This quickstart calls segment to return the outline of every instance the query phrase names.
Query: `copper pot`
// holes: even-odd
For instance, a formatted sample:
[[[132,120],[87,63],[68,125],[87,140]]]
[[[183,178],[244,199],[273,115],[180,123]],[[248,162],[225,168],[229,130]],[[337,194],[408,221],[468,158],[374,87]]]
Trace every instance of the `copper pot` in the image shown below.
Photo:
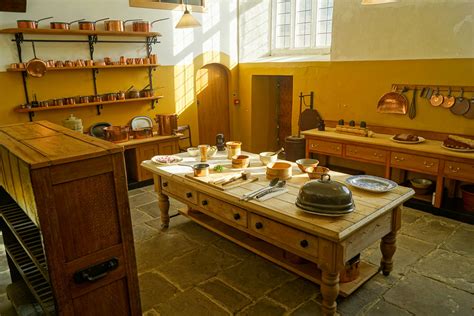
[[[152,27],[154,23],[165,20],[167,20],[170,18],[163,18],[165,19],[161,19],[155,20],[150,23],[147,21],[137,21],[133,22],[132,27],[133,32],[150,32]]]
[[[90,102],[89,97],[90,96],[81,96],[80,99],[80,103],[88,103]]]
[[[71,25],[72,24],[76,22],[82,21],[86,19],[79,19],[81,20],[77,20],[69,22],[50,22],[50,28],[52,29],[56,29],[69,30]]]
[[[96,30],[96,23],[100,21],[104,21],[110,19],[108,18],[104,18],[94,21],[80,21],[79,24],[79,29],[82,30]]]
[[[114,142],[121,142],[128,141],[129,137],[129,132],[130,128],[127,126],[110,126],[104,128],[105,138],[106,140]]]
[[[118,20],[108,20],[104,22],[105,30],[108,31],[123,32],[125,29],[125,25],[127,22],[134,21],[138,21],[141,19],[132,19],[130,20],[124,20],[126,21]]]
[[[38,23],[43,20],[51,19],[54,17],[46,17],[48,18],[44,18],[37,20],[17,20],[17,26],[18,28],[27,29],[37,29],[38,27]]]
[[[140,91],[140,97],[153,97],[154,95],[154,89],[144,89]]]

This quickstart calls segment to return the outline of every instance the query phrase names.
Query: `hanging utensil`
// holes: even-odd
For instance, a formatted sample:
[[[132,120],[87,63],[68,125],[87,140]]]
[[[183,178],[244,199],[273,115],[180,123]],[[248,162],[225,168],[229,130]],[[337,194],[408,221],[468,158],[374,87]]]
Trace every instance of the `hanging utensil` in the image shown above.
[[[474,96],[472,99],[471,97],[470,103],[470,107],[468,111],[464,114],[464,117],[470,119],[474,119]]]
[[[26,70],[29,75],[33,77],[41,77],[45,74],[47,67],[46,62],[43,61],[37,58],[35,49],[35,45],[32,41],[32,46],[33,50],[34,58],[27,63]]]
[[[464,91],[461,87],[461,93],[459,97],[457,98],[456,99],[455,103],[450,109],[451,112],[456,115],[463,115],[469,111],[470,107],[470,103],[468,99],[463,97],[464,93]]]
[[[429,87],[428,86],[427,91],[425,95],[425,98],[429,100],[430,100],[431,97],[433,93],[433,89]]]
[[[445,108],[451,108],[454,104],[456,100],[454,96],[451,95],[451,87],[449,87],[448,90],[448,95],[444,97],[444,102],[440,105]]]
[[[412,99],[408,112],[409,113],[408,115],[410,119],[414,119],[416,115],[416,95],[417,91],[416,86],[413,91],[413,95]]]
[[[408,100],[404,94],[408,89],[404,86],[400,94],[396,90],[396,86],[394,86],[392,91],[383,95],[378,102],[377,108],[377,112],[381,113],[400,114],[406,114],[408,106]]]
[[[438,86],[435,94],[431,96],[430,101],[431,105],[434,106],[439,106],[443,103],[444,99],[444,96],[439,93],[439,88]]]

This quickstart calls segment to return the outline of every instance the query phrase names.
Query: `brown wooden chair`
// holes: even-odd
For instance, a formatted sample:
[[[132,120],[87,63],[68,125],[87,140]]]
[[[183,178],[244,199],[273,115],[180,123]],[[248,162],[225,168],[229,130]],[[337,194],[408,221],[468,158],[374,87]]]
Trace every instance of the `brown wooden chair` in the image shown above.
[[[181,135],[179,139],[179,146],[180,152],[186,152],[187,148],[192,147],[193,147],[192,142],[191,132],[190,125],[181,125],[183,126],[178,126],[177,130],[176,128],[176,133],[182,134]],[[182,146],[182,141],[188,142],[188,146]]]

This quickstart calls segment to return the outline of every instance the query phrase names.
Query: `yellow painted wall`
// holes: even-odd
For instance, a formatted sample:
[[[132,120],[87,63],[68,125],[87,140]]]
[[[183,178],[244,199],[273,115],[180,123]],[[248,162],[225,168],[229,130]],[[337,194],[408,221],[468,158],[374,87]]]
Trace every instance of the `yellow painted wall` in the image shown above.
[[[208,52],[195,58],[193,63],[171,66],[160,66],[153,73],[154,85],[157,94],[165,96],[157,103],[156,108],[152,110],[149,102],[138,102],[103,106],[101,116],[97,115],[95,107],[65,110],[36,112],[34,120],[47,120],[59,124],[72,113],[82,119],[85,130],[95,122],[109,122],[114,125],[127,125],[133,116],[144,115],[154,118],[156,114],[179,113],[179,125],[190,124],[193,136],[193,144],[198,144],[198,127],[196,101],[195,103],[196,74],[199,69],[208,63],[219,63],[229,69],[230,80],[229,95],[236,93],[238,85],[238,69],[235,62],[231,61],[228,55],[217,52]],[[66,71],[48,72],[43,78],[28,78],[28,86],[31,98],[34,92],[39,100],[79,95],[91,95],[93,91],[91,71],[75,71]],[[14,112],[14,108],[25,102],[22,82],[20,73],[0,72],[1,101],[0,110],[0,125],[28,121],[28,114]],[[108,70],[101,70],[97,76],[98,93],[104,93],[128,89],[132,84],[139,89],[143,88],[148,82],[147,71],[143,69],[112,69]],[[235,115],[230,97],[229,101],[231,121]]]
[[[260,85],[252,86],[252,77],[259,75],[288,75],[293,76],[293,115],[292,120],[293,134],[297,134],[298,107],[299,101],[298,96],[299,92],[307,93],[311,91],[315,91],[315,107],[325,120],[363,120],[370,124],[403,128],[407,128],[474,135],[474,120],[469,120],[463,117],[454,115],[448,110],[440,107],[433,107],[424,99],[418,99],[417,115],[415,119],[410,120],[407,115],[381,114],[376,111],[377,102],[384,93],[389,92],[393,83],[445,85],[465,85],[474,86],[474,59],[443,59],[435,60],[362,61],[334,62],[272,63],[245,63],[239,64],[239,75],[241,104],[238,109],[241,119],[236,123],[241,127],[236,136],[244,142],[250,149],[254,139],[260,135],[251,125],[253,107],[258,105],[252,103],[252,92],[262,89]]]

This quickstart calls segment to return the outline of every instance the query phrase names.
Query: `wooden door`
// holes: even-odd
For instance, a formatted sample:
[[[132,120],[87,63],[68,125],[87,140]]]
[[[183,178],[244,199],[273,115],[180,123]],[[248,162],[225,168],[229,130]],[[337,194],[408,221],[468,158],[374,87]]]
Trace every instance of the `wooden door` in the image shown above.
[[[215,144],[215,138],[217,133],[223,133],[228,141],[230,137],[229,108],[229,94],[228,77],[226,69],[222,66],[217,64],[211,64],[205,66],[199,70],[197,75],[198,87],[197,101],[198,111],[199,139],[199,144]]]
[[[293,78],[289,76],[282,76],[277,78],[278,96],[278,143],[280,148],[284,146],[286,137],[291,136],[292,132],[291,121],[292,123],[292,106],[293,84]]]

